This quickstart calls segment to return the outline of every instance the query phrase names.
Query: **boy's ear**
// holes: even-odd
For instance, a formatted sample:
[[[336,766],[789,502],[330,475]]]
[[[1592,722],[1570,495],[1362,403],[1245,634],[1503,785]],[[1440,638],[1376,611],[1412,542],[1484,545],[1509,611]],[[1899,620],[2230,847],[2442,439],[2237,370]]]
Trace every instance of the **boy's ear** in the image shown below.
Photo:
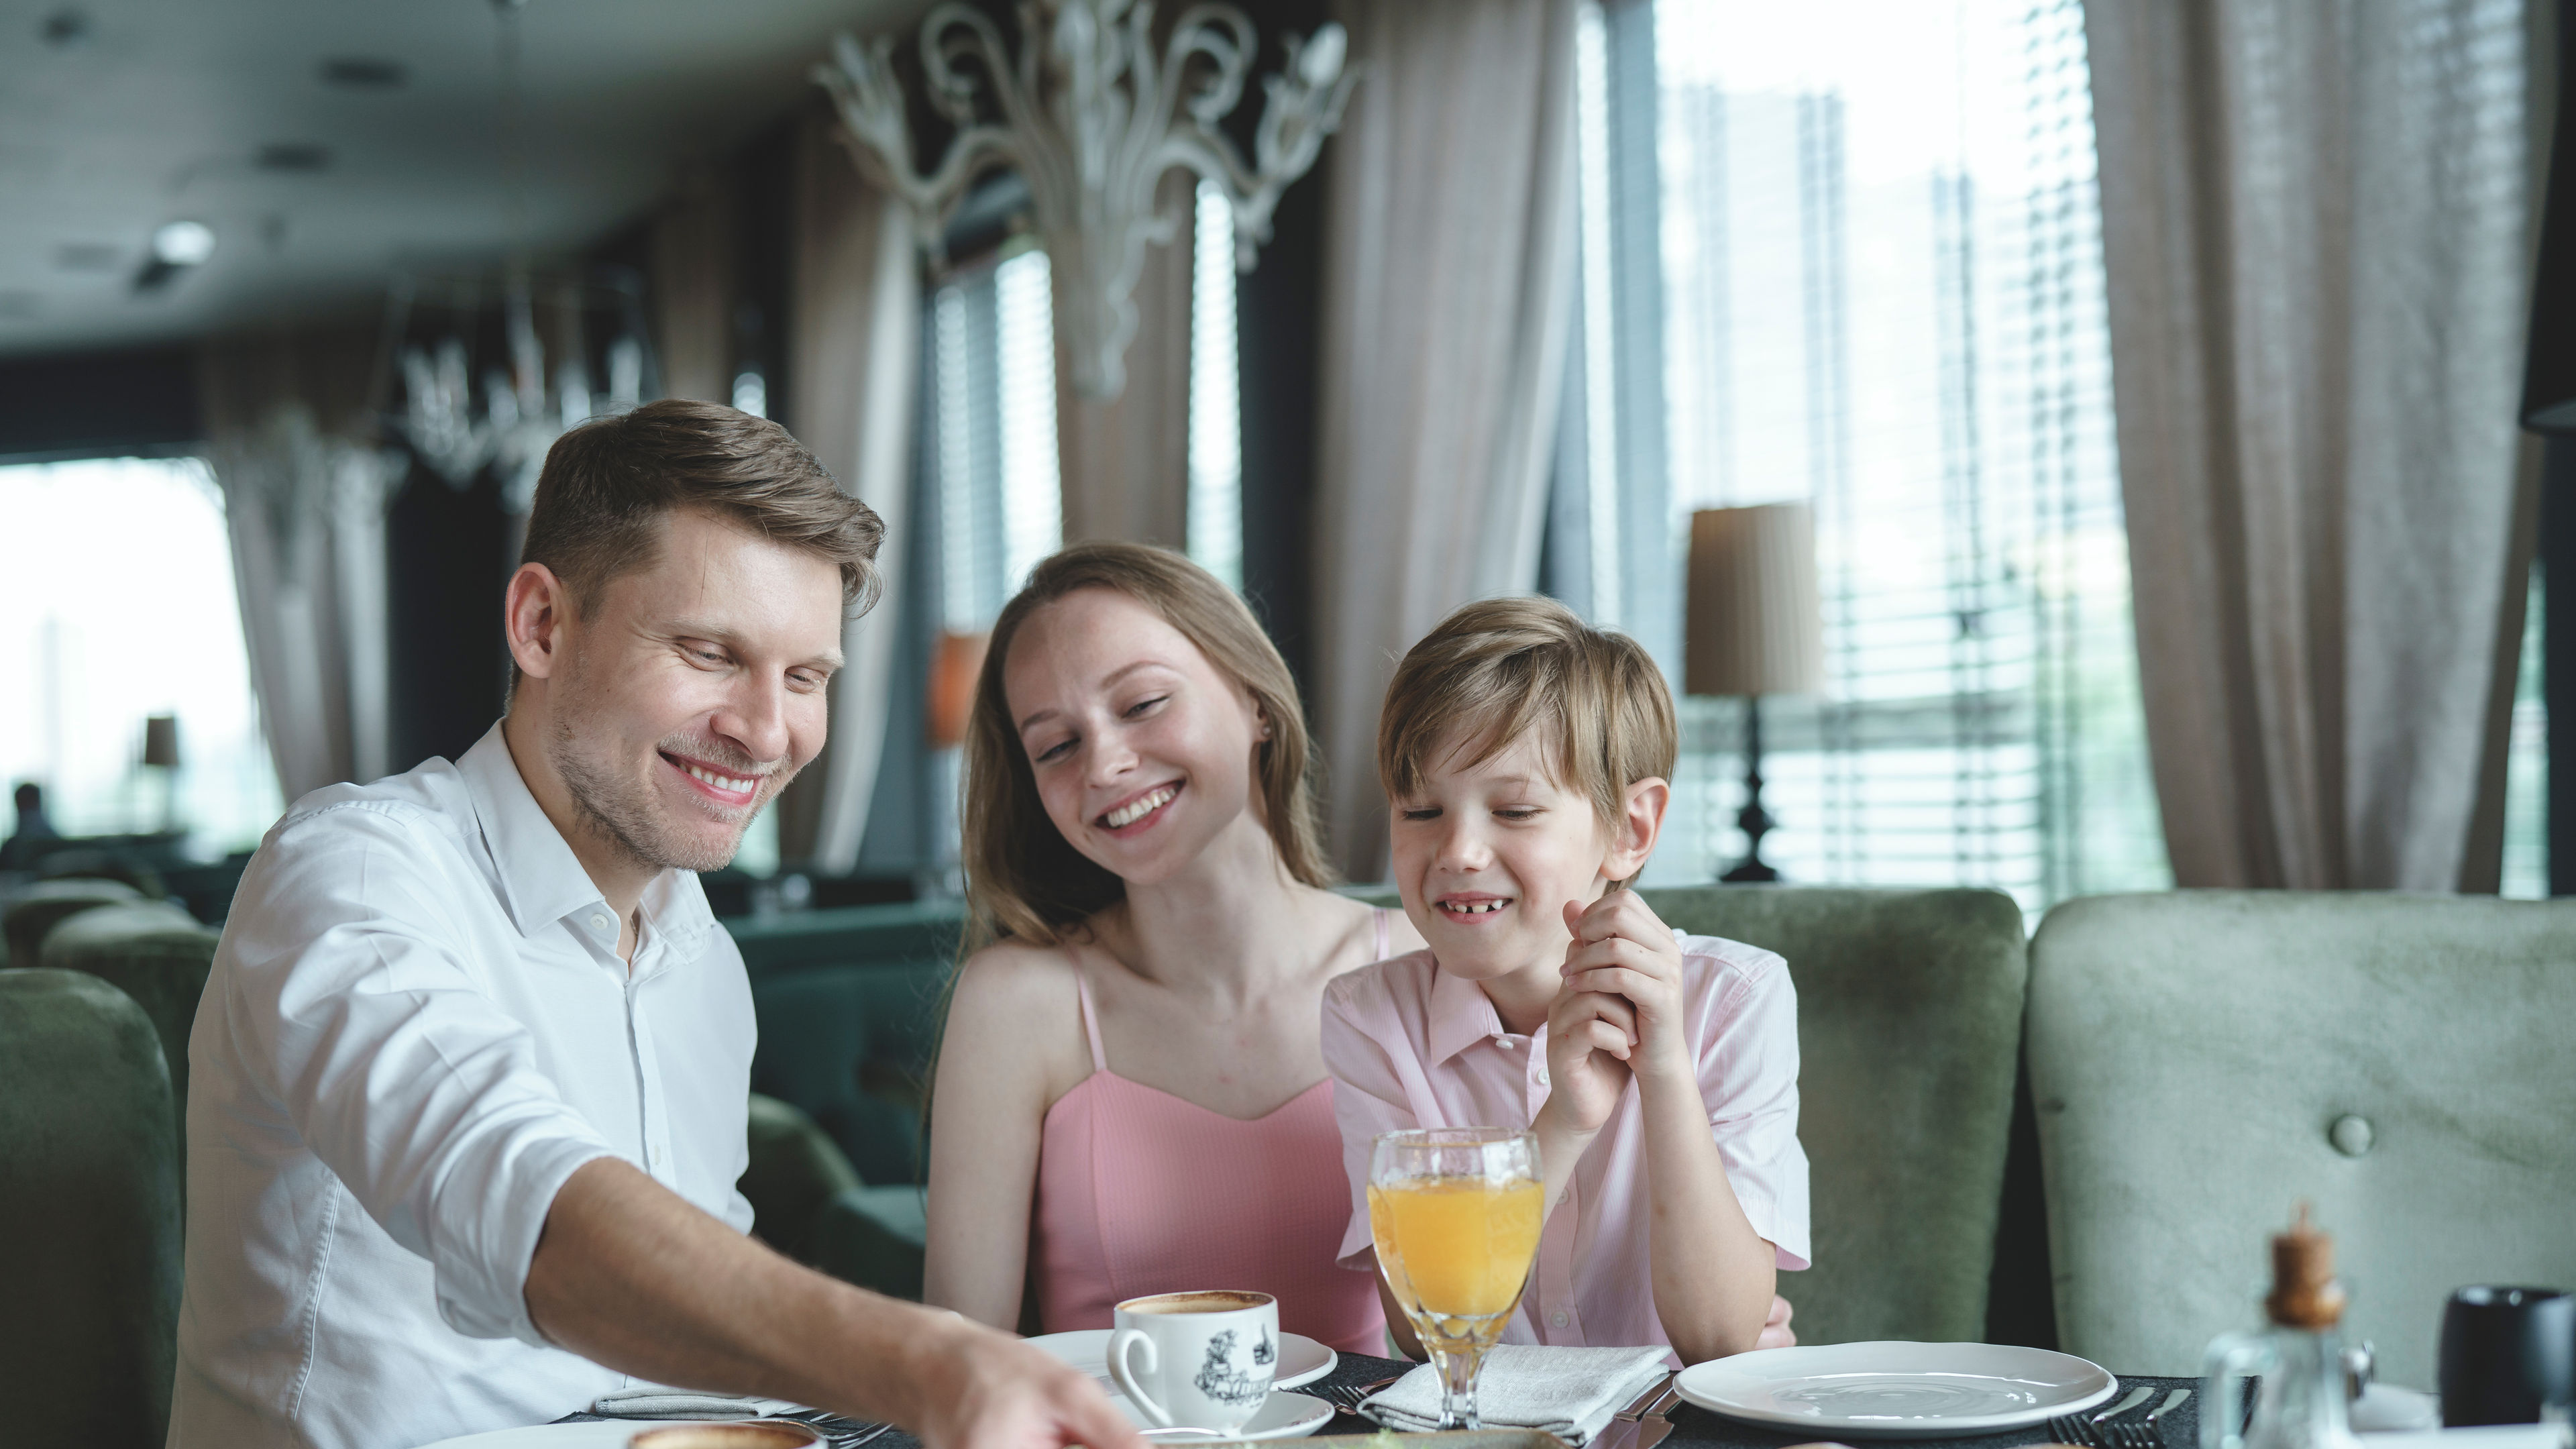
[[[1611,834],[1611,848],[1604,859],[1602,874],[1606,880],[1632,880],[1654,852],[1670,801],[1670,784],[1662,777],[1647,777],[1626,787],[1621,815]]]

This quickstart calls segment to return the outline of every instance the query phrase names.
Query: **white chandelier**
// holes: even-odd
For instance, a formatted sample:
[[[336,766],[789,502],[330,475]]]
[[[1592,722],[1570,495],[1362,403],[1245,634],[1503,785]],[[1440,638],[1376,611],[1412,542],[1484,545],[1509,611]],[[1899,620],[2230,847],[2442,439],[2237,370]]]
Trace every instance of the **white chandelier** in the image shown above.
[[[546,453],[563,432],[598,412],[630,407],[641,399],[647,364],[639,299],[632,286],[608,286],[578,278],[550,278],[544,289],[553,307],[557,360],[550,370],[538,323],[537,291],[526,246],[519,14],[526,0],[492,0],[498,27],[499,117],[510,247],[499,290],[507,366],[489,366],[477,380],[471,372],[469,339],[480,329],[482,280],[397,275],[389,298],[388,339],[397,348],[405,403],[392,423],[416,458],[456,489],[466,488],[488,466],[500,475],[503,507],[514,515],[528,512]],[[617,334],[605,348],[605,395],[595,389],[583,332],[585,312],[604,309],[616,317]],[[450,330],[434,347],[424,346],[409,335],[421,309],[442,306],[450,311]]]
[[[1342,27],[1328,22],[1309,39],[1287,35],[1285,70],[1264,80],[1267,97],[1249,165],[1218,123],[1237,106],[1259,42],[1251,21],[1233,5],[1198,2],[1182,12],[1159,59],[1152,44],[1152,0],[1020,0],[1021,50],[1013,66],[992,20],[960,0],[946,0],[925,17],[918,41],[931,104],[959,128],[938,165],[926,176],[916,169],[905,97],[891,65],[893,40],[837,38],[834,61],[814,71],[837,105],[851,149],[866,171],[914,212],[925,250],[939,261],[945,224],[977,176],[1001,166],[1013,166],[1025,180],[1054,279],[1056,336],[1066,345],[1079,394],[1114,400],[1125,388],[1124,353],[1139,324],[1133,294],[1148,243],[1169,243],[1180,218],[1155,211],[1155,192],[1166,171],[1180,166],[1219,186],[1233,210],[1239,270],[1250,271],[1282,190],[1311,168],[1326,137],[1337,128],[1357,72],[1344,66],[1347,41]],[[1000,119],[979,119],[978,93],[988,85]]]

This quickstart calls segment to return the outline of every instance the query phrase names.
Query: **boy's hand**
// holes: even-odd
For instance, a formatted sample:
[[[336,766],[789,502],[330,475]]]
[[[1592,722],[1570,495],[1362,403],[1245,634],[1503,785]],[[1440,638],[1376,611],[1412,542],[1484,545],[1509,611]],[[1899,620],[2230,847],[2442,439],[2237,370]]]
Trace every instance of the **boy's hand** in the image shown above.
[[[1597,995],[1621,998],[1631,1011],[1623,1025],[1633,1046],[1621,1059],[1638,1075],[1696,1077],[1683,1019],[1683,964],[1677,938],[1634,891],[1623,889],[1609,892],[1586,908],[1569,901],[1563,910],[1572,937],[1561,972],[1567,996]],[[1551,1020],[1551,1072],[1556,1069],[1553,1013]]]
[[[1547,1051],[1550,1094],[1544,1112],[1554,1112],[1566,1128],[1585,1135],[1597,1132],[1615,1108],[1632,1075],[1629,1064],[1636,1038],[1634,1010],[1624,998],[1599,992],[1577,991],[1570,983],[1561,988],[1549,1010]]]

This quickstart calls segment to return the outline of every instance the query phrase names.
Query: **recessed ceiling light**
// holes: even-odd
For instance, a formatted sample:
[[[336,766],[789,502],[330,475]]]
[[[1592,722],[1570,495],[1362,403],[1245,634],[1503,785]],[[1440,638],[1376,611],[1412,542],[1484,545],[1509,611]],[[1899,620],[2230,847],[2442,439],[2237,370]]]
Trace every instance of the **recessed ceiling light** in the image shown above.
[[[255,155],[255,164],[260,169],[273,172],[314,173],[327,169],[333,157],[329,148],[319,144],[306,142],[265,143]]]
[[[328,84],[356,89],[392,89],[402,87],[408,80],[407,68],[394,60],[365,57],[338,57],[324,60],[319,67],[320,77]]]
[[[59,49],[73,48],[88,40],[93,29],[89,15],[76,7],[67,6],[48,15],[40,24],[39,33],[45,45]]]
[[[192,220],[179,220],[164,224],[153,233],[150,246],[154,260],[170,267],[191,267],[204,263],[211,255],[216,243],[215,233],[204,223]]]

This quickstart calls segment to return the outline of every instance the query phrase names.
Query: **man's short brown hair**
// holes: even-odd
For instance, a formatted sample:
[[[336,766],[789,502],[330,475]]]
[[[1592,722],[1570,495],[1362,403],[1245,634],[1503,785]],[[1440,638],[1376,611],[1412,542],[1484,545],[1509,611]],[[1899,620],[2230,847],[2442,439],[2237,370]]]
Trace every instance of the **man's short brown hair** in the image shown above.
[[[1563,604],[1540,596],[1483,600],[1457,609],[1407,652],[1390,683],[1381,717],[1377,754],[1382,783],[1392,801],[1418,794],[1428,773],[1454,755],[1457,768],[1473,768],[1526,737],[1535,737],[1558,785],[1589,797],[1605,826],[1621,817],[1627,787],[1645,778],[1671,779],[1677,752],[1676,710],[1662,674],[1643,648],[1627,636],[1592,628]]]
[[[565,584],[581,617],[591,617],[608,582],[651,566],[661,543],[663,515],[685,507],[701,510],[783,544],[810,550],[838,564],[846,603],[863,612],[874,602],[880,582],[874,563],[884,532],[880,517],[863,502],[845,493],[811,453],[778,424],[723,405],[670,398],[580,425],[562,434],[549,451],[536,489],[521,560],[543,564]]]

